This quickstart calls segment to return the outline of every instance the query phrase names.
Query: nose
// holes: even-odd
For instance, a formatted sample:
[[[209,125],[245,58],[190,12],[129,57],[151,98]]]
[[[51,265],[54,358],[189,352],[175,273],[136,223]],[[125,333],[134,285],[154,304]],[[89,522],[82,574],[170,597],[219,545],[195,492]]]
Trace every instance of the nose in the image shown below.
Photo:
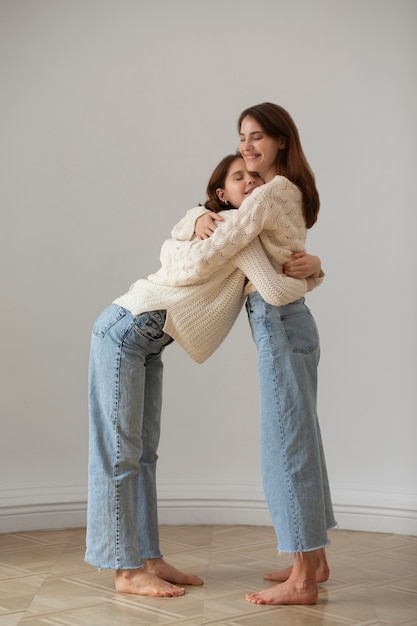
[[[245,139],[241,140],[241,145],[240,143],[241,150],[248,150],[248,149],[250,145],[250,141],[248,137],[247,139]]]

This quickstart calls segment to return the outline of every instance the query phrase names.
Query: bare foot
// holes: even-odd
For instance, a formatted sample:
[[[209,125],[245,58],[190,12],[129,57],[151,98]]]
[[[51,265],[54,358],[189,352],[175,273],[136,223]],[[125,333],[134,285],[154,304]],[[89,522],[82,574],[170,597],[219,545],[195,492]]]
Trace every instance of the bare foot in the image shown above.
[[[177,597],[185,594],[185,589],[172,584],[162,579],[155,575],[146,572],[144,568],[125,570],[117,570],[115,576],[115,587],[118,592],[156,597]]]
[[[147,573],[152,574],[165,581],[168,581],[172,583],[183,585],[201,585],[205,582],[201,578],[195,575],[185,573],[177,569],[171,565],[165,562],[163,558],[159,558],[155,559],[150,559],[144,560],[143,565],[144,569]]]
[[[256,593],[246,594],[247,601],[256,604],[289,605],[310,605],[316,603],[318,595],[317,585],[308,583],[298,586],[293,583],[287,581]]]
[[[329,578],[330,572],[324,548],[317,551],[316,583],[321,583],[326,582]],[[293,570],[293,565],[282,570],[268,573],[264,575],[264,579],[267,580],[279,583],[282,583],[288,580]]]

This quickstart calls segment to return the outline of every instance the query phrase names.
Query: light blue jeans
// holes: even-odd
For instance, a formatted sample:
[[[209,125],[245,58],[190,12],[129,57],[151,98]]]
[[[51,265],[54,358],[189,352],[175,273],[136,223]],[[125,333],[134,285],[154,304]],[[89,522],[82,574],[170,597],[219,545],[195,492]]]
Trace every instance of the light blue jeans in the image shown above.
[[[157,509],[156,478],[157,451],[160,433],[163,367],[161,355],[165,347],[174,340],[162,331],[165,321],[165,312],[157,311],[136,316],[113,303],[97,319],[93,328],[91,343],[89,379],[89,413],[90,417],[87,540],[86,561],[99,568],[122,569],[134,569],[142,566],[142,559],[160,557]]]
[[[329,543],[327,530],[335,525],[323,448],[317,413],[317,371],[319,359],[319,336],[315,322],[303,298],[285,306],[275,307],[267,304],[256,291],[247,298],[246,307],[253,337],[258,350],[261,411],[261,463],[264,492],[277,536],[280,551],[291,553],[306,552],[323,547]]]

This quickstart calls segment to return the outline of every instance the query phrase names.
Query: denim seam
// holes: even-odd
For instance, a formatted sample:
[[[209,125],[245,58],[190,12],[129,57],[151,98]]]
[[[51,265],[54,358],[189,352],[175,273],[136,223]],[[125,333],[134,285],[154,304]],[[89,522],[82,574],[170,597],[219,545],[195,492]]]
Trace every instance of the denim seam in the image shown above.
[[[116,448],[115,453],[114,469],[115,491],[115,527],[116,535],[115,539],[116,543],[115,550],[117,569],[120,569],[121,562],[120,547],[120,497],[118,471],[118,464],[120,457],[120,445],[119,422],[120,379],[121,357],[124,343],[126,338],[130,333],[134,325],[133,321],[128,327],[118,343],[117,365],[115,375],[115,386],[114,409],[114,421]]]
[[[285,467],[285,476],[288,487],[289,499],[291,507],[291,515],[293,519],[294,527],[294,534],[297,544],[300,545],[300,539],[299,522],[295,511],[293,486],[290,477],[288,460],[286,450],[285,451],[282,417],[282,404],[280,391],[276,371],[275,363],[271,352],[271,360],[274,377],[274,389],[277,405],[278,407],[279,405],[278,418],[280,437],[281,452],[283,456]],[[265,318],[265,325],[268,333],[270,345],[273,345],[268,320]]]
[[[117,364],[115,375],[114,419],[115,439],[116,445],[114,465],[115,495],[115,542],[116,540],[115,552],[117,567],[118,570],[120,566],[120,498],[118,472],[118,461],[120,457],[120,438],[118,430],[119,392],[120,394],[120,367],[122,346],[122,342],[119,342]]]

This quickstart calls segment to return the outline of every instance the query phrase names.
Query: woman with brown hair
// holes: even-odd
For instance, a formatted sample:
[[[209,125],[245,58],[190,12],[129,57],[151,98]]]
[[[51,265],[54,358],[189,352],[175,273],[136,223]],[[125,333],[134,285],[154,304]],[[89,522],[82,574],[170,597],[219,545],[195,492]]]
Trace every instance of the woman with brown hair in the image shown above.
[[[200,363],[207,359],[227,335],[243,305],[246,276],[266,300],[276,304],[291,302],[319,283],[320,279],[299,280],[278,274],[270,264],[258,239],[254,236],[239,250],[217,251],[217,262],[207,267],[203,253],[193,252],[194,264],[192,273],[183,272],[189,242],[185,220],[176,227],[173,238],[163,245],[161,253],[162,268],[146,279],[138,279],[128,291],[103,311],[94,324],[91,340],[89,379],[89,404],[90,426],[87,537],[86,560],[100,569],[114,569],[116,590],[125,593],[164,597],[180,596],[185,593],[184,585],[201,585],[202,578],[179,571],[164,560],[159,545],[156,486],[156,467],[160,428],[163,371],[162,356],[164,350],[174,339],[194,359]],[[247,171],[243,159],[234,156],[226,168],[225,189],[238,207],[263,181]],[[320,274],[317,260],[313,259],[311,274]],[[224,218],[225,223],[234,211],[226,211]]]
[[[324,547],[329,543],[327,530],[335,525],[324,454],[317,413],[317,372],[320,348],[318,331],[312,315],[302,298],[285,305],[275,306],[265,301],[253,284],[246,286],[247,294],[246,307],[253,337],[258,351],[261,406],[261,460],[264,491],[276,532],[280,551],[294,554],[294,565],[283,573],[275,572],[265,577],[279,583],[260,592],[246,595],[249,602],[261,604],[314,604],[318,594],[317,582],[327,580],[329,573]],[[232,241],[236,249],[242,237],[246,241],[251,235],[258,236],[271,263],[280,272],[286,260],[285,271],[288,276],[304,277],[306,257],[298,252],[304,250],[307,232],[316,222],[320,204],[313,173],[305,157],[294,121],[286,110],[276,104],[264,103],[242,111],[238,124],[240,142],[239,149],[249,171],[257,172],[266,184],[255,191],[242,205],[234,217],[234,223],[214,223],[214,214],[205,214],[196,224],[196,231],[208,263],[212,262],[211,255],[226,242]],[[228,194],[223,192],[219,198],[228,203]]]

